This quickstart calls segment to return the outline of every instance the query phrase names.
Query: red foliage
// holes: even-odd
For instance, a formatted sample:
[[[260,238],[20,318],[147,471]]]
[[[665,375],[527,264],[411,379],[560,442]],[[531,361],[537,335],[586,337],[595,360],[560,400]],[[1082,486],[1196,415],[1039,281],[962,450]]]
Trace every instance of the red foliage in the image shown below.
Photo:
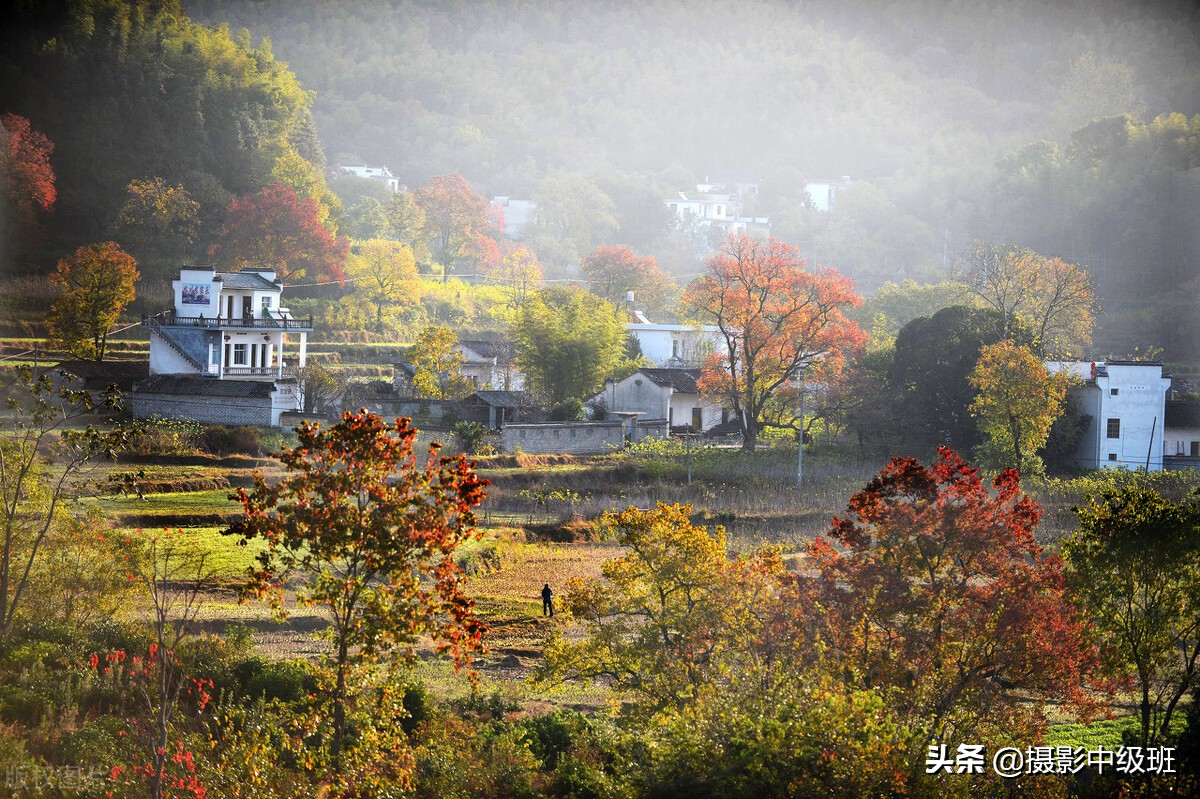
[[[761,427],[787,421],[788,410],[796,407],[796,382],[804,375],[807,379],[828,380],[840,372],[845,353],[865,344],[866,335],[843,311],[861,303],[850,280],[833,270],[821,268],[810,271],[796,248],[775,240],[763,242],[741,235],[729,237],[720,251],[708,260],[708,273],[688,287],[684,300],[720,329],[722,341],[706,365],[699,385],[705,393],[726,398],[738,418],[746,419],[745,445],[752,449]]]
[[[1065,589],[1061,560],[1035,543],[1033,532],[1042,512],[1037,504],[1021,493],[1018,474],[1008,469],[993,480],[990,491],[973,468],[952,451],[942,447],[939,460],[928,469],[913,458],[896,458],[848,503],[847,516],[835,518],[827,537],[818,538],[809,549],[820,576],[812,583],[810,600],[826,610],[820,634],[842,666],[844,677],[856,686],[881,690],[913,731],[916,750],[949,733],[961,738],[986,728],[1004,735],[1036,737],[1043,723],[1039,707],[1022,701],[1030,696],[1068,700],[1085,715],[1098,707],[1085,688],[1100,665]]]
[[[56,200],[55,175],[49,159],[55,147],[46,136],[33,130],[27,118],[11,114],[4,114],[0,119],[0,187],[16,206],[26,223],[34,221],[37,210],[48,211]]]
[[[334,281],[344,285],[344,264],[349,253],[349,240],[333,233],[320,219],[318,201],[309,197],[300,198],[290,186],[276,182],[251,195],[232,200],[221,234],[221,241],[209,248],[209,255],[228,266],[237,269],[248,267],[273,268],[283,282],[294,282],[300,278],[315,282]]]

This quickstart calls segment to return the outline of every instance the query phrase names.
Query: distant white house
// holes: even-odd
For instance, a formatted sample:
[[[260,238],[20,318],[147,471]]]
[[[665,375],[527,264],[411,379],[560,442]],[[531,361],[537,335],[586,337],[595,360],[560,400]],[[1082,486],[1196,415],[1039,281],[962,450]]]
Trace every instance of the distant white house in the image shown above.
[[[658,324],[646,322],[628,323],[625,328],[638,342],[642,355],[659,367],[676,367],[693,368],[701,366],[706,357],[723,345],[724,339],[718,327],[711,325]]]
[[[665,203],[679,222],[689,222],[693,220],[719,228],[726,234],[737,234],[755,231],[770,234],[770,222],[768,217],[746,216],[740,214],[740,201],[736,195],[725,193],[698,193],[690,196],[680,191],[675,197],[665,199]]]
[[[504,233],[507,238],[514,240],[521,240],[528,226],[533,220],[537,205],[534,201],[517,199],[507,196],[494,196],[491,202],[493,213],[503,220]]]
[[[385,166],[377,167],[362,165],[343,165],[338,168],[344,173],[358,177],[368,179],[382,181],[393,194],[400,191],[400,180],[391,173],[389,168]]]
[[[839,190],[850,187],[852,183],[850,176],[843,176],[837,180],[817,180],[806,183],[805,190],[816,210],[824,212],[830,212],[835,205]]]
[[[312,319],[295,319],[281,303],[282,288],[273,270],[244,270],[240,272],[217,272],[209,268],[183,268],[173,283],[174,307],[142,320],[150,335],[149,377],[133,385],[131,404],[135,418],[158,416],[213,423],[279,426],[282,412],[302,409],[304,400],[292,369],[305,366],[307,335],[312,329]],[[291,361],[284,355],[291,335],[296,337],[297,348]]]
[[[519,392],[525,389],[526,381],[525,376],[517,367],[514,360],[511,342],[497,339],[493,340],[462,340],[454,346],[463,359],[458,368],[459,373],[470,382],[474,389],[492,391]],[[393,391],[400,396],[411,396],[413,392],[413,379],[415,375],[415,367],[407,361],[393,363]]]
[[[720,405],[701,396],[697,383],[700,376],[700,369],[668,368],[643,368],[620,381],[610,382],[605,389],[589,399],[589,404],[595,406],[602,405],[611,413],[619,414],[638,413],[640,422],[666,421],[668,428],[689,427],[696,432],[707,431],[727,420]]]
[[[1109,361],[1105,362],[1050,362],[1045,365],[1051,372],[1072,374],[1079,382],[1070,392],[1081,412],[1090,418],[1073,459],[1073,464],[1083,468],[1114,468],[1163,470],[1164,432],[1166,424],[1166,396],[1172,380],[1163,374],[1163,364],[1155,362]]]

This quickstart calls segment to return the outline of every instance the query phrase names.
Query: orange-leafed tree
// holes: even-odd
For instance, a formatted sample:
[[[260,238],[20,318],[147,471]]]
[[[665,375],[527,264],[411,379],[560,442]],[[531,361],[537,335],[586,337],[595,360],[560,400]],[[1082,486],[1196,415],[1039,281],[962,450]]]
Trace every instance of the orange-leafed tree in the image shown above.
[[[251,195],[232,200],[218,242],[209,249],[209,255],[219,263],[233,269],[252,268],[274,269],[284,283],[294,283],[301,278],[308,281],[344,283],[344,265],[350,249],[348,240],[336,234],[321,221],[317,200],[310,197],[299,197],[292,187],[276,182]]]
[[[56,200],[55,175],[49,159],[55,147],[46,136],[32,129],[29,119],[10,113],[0,116],[0,189],[16,207],[23,222],[29,224],[35,220],[37,212],[49,210]]]
[[[245,587],[245,594],[268,598],[282,611],[282,581],[294,576],[298,603],[322,608],[331,620],[332,667],[330,756],[334,773],[340,772],[348,709],[355,697],[353,676],[357,667],[387,653],[410,659],[419,636],[430,635],[453,657],[456,669],[470,664],[473,653],[481,648],[485,625],[475,616],[474,603],[464,592],[465,575],[455,560],[455,548],[476,536],[474,509],[484,500],[486,484],[464,458],[437,457],[438,444],[431,445],[425,463],[419,463],[415,449],[417,432],[406,417],[389,424],[376,415],[363,411],[346,414],[326,431],[307,421],[297,428],[297,445],[280,453],[286,474],[273,485],[257,474],[252,492],[239,488],[236,495],[245,512],[231,528],[246,539],[262,539],[266,545]]]
[[[50,277],[51,284],[61,290],[47,317],[51,345],[70,351],[78,357],[102,361],[106,353],[107,337],[125,308],[135,297],[135,284],[139,276],[136,261],[113,241],[81,247],[71,257],[60,260],[56,270]]]
[[[456,262],[477,235],[489,231],[488,204],[484,198],[473,191],[465,179],[458,172],[443,176],[435,176],[415,193],[417,203],[424,212],[426,237],[433,242],[433,252],[443,267],[443,281],[447,280]]]
[[[908,758],[920,775],[929,744],[936,742],[1034,741],[1046,722],[1043,712],[1045,700],[1061,700],[1083,713],[1096,709],[1087,683],[1101,666],[1066,589],[1062,564],[1058,556],[1044,552],[1033,537],[1042,509],[1021,492],[1018,473],[1006,469],[987,486],[976,470],[950,449],[941,448],[937,461],[928,467],[911,458],[896,458],[850,500],[846,511],[808,550],[817,574],[808,584],[810,607],[819,607],[817,637],[829,646],[827,654],[850,688],[877,690],[909,733]]]
[[[707,358],[699,385],[704,393],[724,400],[742,422],[743,448],[754,451],[761,430],[770,427],[798,429],[801,423],[796,414],[802,381],[824,381],[840,372],[846,352],[863,346],[867,335],[844,315],[847,308],[862,304],[849,279],[830,269],[808,270],[797,249],[776,240],[762,241],[743,235],[728,236],[721,249],[708,260],[708,272],[685,290],[684,302],[700,320],[715,324],[719,332],[718,350]]]
[[[649,256],[637,256],[628,246],[599,246],[582,261],[582,270],[587,278],[590,290],[613,304],[616,308],[622,308],[627,292],[633,291],[638,304],[649,308],[662,309],[676,291],[674,281],[659,268],[655,259]]]

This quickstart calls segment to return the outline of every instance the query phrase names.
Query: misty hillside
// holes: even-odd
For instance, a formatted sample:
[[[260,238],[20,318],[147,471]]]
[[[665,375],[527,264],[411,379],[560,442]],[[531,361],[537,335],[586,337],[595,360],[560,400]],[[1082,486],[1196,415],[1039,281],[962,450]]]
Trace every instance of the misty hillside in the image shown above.
[[[1025,141],[1064,134],[1096,117],[1124,113],[1193,112],[1197,107],[1197,44],[1183,4],[1099,3],[765,3],[364,2],[354,3],[198,0],[184,5],[193,18],[270,37],[276,52],[316,94],[317,125],[330,156],[385,162],[412,184],[456,168],[486,190],[520,194],[549,169],[655,172],[677,164],[695,172],[740,172],[764,178],[783,169],[809,177],[841,177],[925,184],[943,169],[986,163]]]
[[[1180,355],[1197,350],[1195,326],[1177,325],[1178,286],[1200,277],[1200,232],[1191,213],[1200,183],[1189,171],[1200,165],[1200,26],[1194,5],[1171,2],[839,2],[651,3],[609,2],[308,2],[195,0],[184,5],[193,18],[266,37],[314,96],[313,117],[331,163],[384,163],[410,187],[450,171],[462,172],[481,193],[535,197],[540,180],[563,173],[586,176],[613,199],[620,223],[615,239],[656,256],[677,274],[694,273],[695,264],[668,254],[648,218],[658,197],[693,188],[697,179],[737,176],[762,181],[754,212],[771,215],[772,234],[854,277],[865,291],[901,277],[936,281],[954,273],[957,255],[975,239],[1010,242],[1082,264],[1092,272],[1104,303],[1096,347],[1110,353],[1138,344],[1164,346]],[[853,177],[833,213],[817,214],[806,206],[805,180]]]

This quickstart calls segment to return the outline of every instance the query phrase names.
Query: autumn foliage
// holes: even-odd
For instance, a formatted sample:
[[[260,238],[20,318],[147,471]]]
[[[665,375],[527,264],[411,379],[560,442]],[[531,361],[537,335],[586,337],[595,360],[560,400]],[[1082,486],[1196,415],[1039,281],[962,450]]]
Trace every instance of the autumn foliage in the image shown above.
[[[433,444],[424,463],[419,465],[415,449],[417,431],[406,417],[389,424],[374,413],[347,413],[327,430],[307,421],[297,428],[297,445],[280,453],[286,476],[273,485],[257,474],[252,492],[239,488],[236,495],[245,512],[231,528],[246,539],[262,539],[267,545],[245,588],[247,595],[267,597],[280,608],[282,581],[290,575],[302,576],[306,584],[297,589],[297,602],[322,608],[332,621],[333,708],[332,755],[335,770],[339,769],[354,667],[389,652],[411,657],[417,637],[431,634],[453,658],[456,669],[470,664],[473,653],[481,648],[484,627],[464,589],[465,576],[455,560],[455,547],[476,536],[474,509],[484,500],[486,484],[463,457],[439,457]]]
[[[44,135],[32,129],[28,119],[10,113],[0,116],[0,189],[16,206],[23,221],[28,224],[36,218],[36,212],[49,210],[56,200],[55,174],[50,162],[50,156],[54,149],[53,143]]]
[[[135,260],[112,241],[81,247],[70,257],[60,260],[56,270],[50,277],[51,285],[61,290],[47,318],[51,343],[80,357],[102,361],[107,350],[107,337],[127,305],[134,299],[136,282],[139,274]]]
[[[845,310],[861,303],[849,279],[830,269],[809,270],[796,248],[775,240],[763,242],[744,235],[728,237],[720,251],[708,260],[708,273],[689,286],[683,299],[703,321],[716,325],[720,334],[719,350],[707,359],[700,382],[701,391],[726,401],[737,418],[744,418],[743,441],[746,449],[753,449],[764,426],[794,427],[800,379],[826,380],[840,372],[846,352],[864,345],[867,335],[845,315]]]
[[[910,458],[896,458],[850,501],[845,515],[835,519],[827,535],[815,540],[809,552],[818,574],[811,599],[824,609],[819,632],[848,685],[881,691],[887,704],[910,732],[909,751],[914,761],[933,740],[1001,739],[1032,740],[1045,724],[1041,700],[1051,697],[1065,700],[1085,715],[1095,709],[1084,682],[1100,665],[1066,590],[1061,560],[1036,544],[1033,531],[1041,514],[1039,506],[1021,492],[1018,473],[1007,469],[986,486],[976,469],[945,447],[930,467]]]
[[[274,269],[285,283],[294,283],[301,278],[313,282],[336,282],[343,285],[345,277],[343,268],[349,252],[349,240],[334,234],[321,220],[317,201],[310,197],[299,197],[292,187],[276,182],[254,194],[232,200],[218,243],[209,248],[209,255],[227,267],[237,269],[249,267]]]

